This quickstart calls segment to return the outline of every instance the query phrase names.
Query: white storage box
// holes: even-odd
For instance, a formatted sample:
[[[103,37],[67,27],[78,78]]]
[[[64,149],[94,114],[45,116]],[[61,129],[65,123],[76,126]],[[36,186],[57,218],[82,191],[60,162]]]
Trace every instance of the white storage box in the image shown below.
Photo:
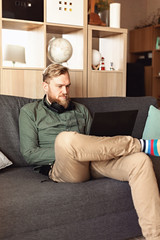
[[[47,12],[46,14],[47,18],[47,22],[60,24],[75,25],[79,26],[83,26],[83,0],[67,0],[63,1],[59,0],[47,0]]]

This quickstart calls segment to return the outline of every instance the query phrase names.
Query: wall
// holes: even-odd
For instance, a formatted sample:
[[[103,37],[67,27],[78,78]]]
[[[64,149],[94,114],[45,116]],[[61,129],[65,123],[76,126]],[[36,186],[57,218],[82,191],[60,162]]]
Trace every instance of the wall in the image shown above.
[[[141,20],[142,19],[144,18],[147,10],[146,0],[117,0],[116,2],[122,3],[121,4],[121,27],[123,28],[132,29],[137,25],[138,25]]]
[[[148,16],[154,12],[157,12],[158,7],[160,10],[160,0],[147,0],[147,14]]]
[[[129,62],[129,30],[133,29],[137,26],[143,25],[146,21],[147,20],[153,18],[153,14],[156,12],[157,14],[157,9],[160,8],[160,0],[118,0],[114,1],[117,2],[121,3],[121,28],[125,28],[128,29],[128,54],[127,58]]]
[[[157,13],[158,8],[160,9],[160,0],[118,0],[114,1],[117,2],[121,3],[121,27],[123,28],[132,29],[139,25],[143,22],[149,18],[151,19],[153,16],[153,14]],[[160,11],[159,12],[160,15]]]

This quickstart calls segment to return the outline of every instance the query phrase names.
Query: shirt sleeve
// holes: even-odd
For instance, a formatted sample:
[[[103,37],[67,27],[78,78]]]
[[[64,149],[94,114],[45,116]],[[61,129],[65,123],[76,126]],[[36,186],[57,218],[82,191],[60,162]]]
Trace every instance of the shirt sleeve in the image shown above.
[[[90,134],[90,130],[92,122],[92,118],[90,112],[89,111],[85,106],[86,123],[85,130],[85,134],[88,135]]]
[[[33,165],[46,165],[53,164],[55,156],[54,150],[54,146],[52,147],[47,148],[42,148],[39,146],[38,135],[38,130],[35,124],[34,118],[34,114],[30,114],[22,108],[20,112],[19,120],[19,124],[20,144],[20,150],[24,158],[28,164]]]

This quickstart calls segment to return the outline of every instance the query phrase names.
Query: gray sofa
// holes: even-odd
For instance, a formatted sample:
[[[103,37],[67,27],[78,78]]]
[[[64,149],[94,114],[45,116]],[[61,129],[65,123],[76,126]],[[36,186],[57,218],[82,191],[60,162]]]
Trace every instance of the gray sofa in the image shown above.
[[[87,182],[75,184],[69,183],[56,183],[49,180],[48,177],[34,171],[32,167],[28,166],[23,159],[19,150],[18,120],[20,108],[25,104],[35,100],[19,97],[0,95],[0,149],[14,164],[0,171],[0,239],[9,240],[106,240],[123,240],[142,235],[138,222],[137,216],[133,204],[131,196],[130,188],[127,182],[122,182],[106,178],[95,180],[93,179]],[[151,104],[156,106],[156,100],[151,97],[126,97],[109,97],[107,98],[91,98],[73,99],[86,105],[92,114],[97,111],[112,111],[121,110],[138,109],[139,111],[133,133],[134,137],[141,138],[147,115],[148,109]],[[160,187],[160,161],[156,157],[152,158],[158,182]]]

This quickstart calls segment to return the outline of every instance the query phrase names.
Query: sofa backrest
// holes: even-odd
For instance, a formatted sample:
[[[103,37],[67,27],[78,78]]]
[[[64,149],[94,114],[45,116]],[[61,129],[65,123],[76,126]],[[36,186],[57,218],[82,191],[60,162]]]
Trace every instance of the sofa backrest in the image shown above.
[[[132,135],[134,137],[141,138],[145,124],[147,116],[148,116],[148,110],[151,104],[152,105],[156,107],[157,107],[157,100],[153,97],[149,96],[146,96],[142,97],[111,97],[91,98],[80,98],[74,99],[83,104],[88,108],[92,115],[95,112],[108,112],[115,111],[134,110],[138,110],[138,113]]]
[[[12,161],[14,165],[19,166],[25,166],[27,165],[22,156],[20,152],[19,143],[19,114],[21,107],[27,103],[34,101],[31,99],[21,97],[2,95],[0,95],[0,151],[1,151]]]
[[[2,95],[0,95],[0,150],[12,161],[15,166],[25,166],[27,165],[22,156],[20,152],[19,145],[19,129],[18,125],[19,113],[22,106],[30,102],[36,101],[34,99],[21,97]],[[92,115],[95,112],[113,111],[117,111],[135,109],[139,110],[137,118],[133,132],[133,136],[139,138],[143,135],[142,134],[147,116],[148,110],[150,105],[156,106],[157,102],[155,98],[151,97],[104,97],[102,98],[76,98],[72,99],[83,104],[88,108]]]

